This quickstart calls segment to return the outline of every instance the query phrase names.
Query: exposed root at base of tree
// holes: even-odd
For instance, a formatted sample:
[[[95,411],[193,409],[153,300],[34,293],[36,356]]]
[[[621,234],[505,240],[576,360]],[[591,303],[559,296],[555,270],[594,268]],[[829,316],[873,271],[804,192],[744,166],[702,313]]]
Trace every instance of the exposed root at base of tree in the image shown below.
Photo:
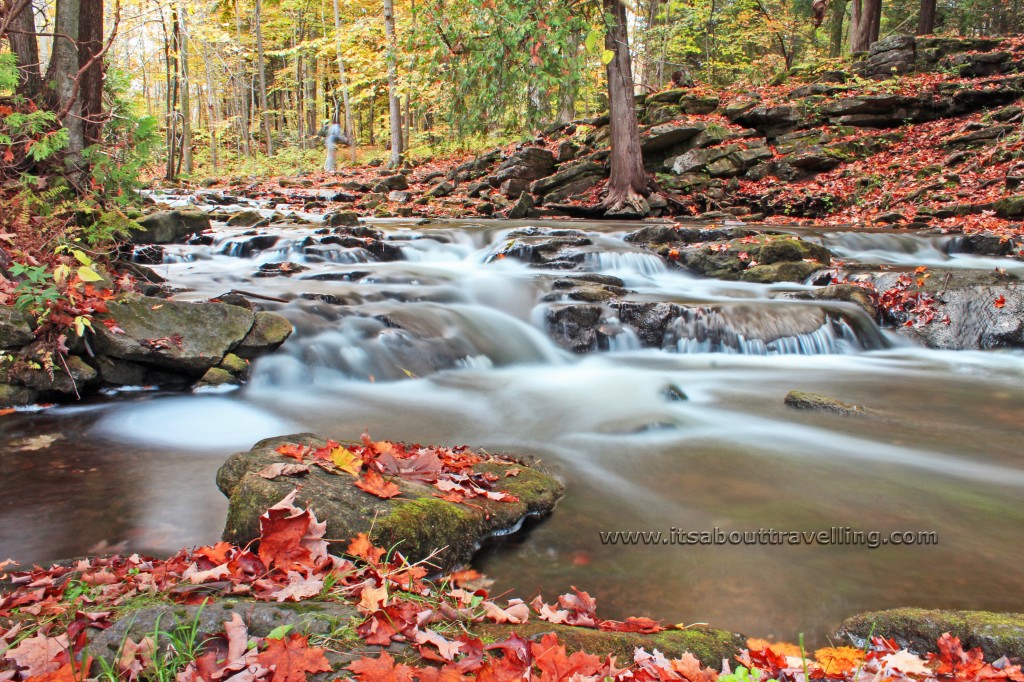
[[[640,215],[647,215],[651,210],[646,198],[651,192],[650,186],[646,185],[639,189],[630,186],[620,189],[609,189],[608,194],[599,206],[608,213],[622,213],[632,211]]]

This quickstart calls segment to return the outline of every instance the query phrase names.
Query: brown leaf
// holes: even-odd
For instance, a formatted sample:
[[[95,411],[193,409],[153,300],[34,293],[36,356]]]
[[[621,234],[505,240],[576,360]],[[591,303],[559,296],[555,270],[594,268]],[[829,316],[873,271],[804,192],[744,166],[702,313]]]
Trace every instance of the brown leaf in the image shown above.
[[[306,474],[310,472],[310,466],[298,463],[294,464],[280,462],[274,463],[257,472],[257,475],[267,479],[273,479],[279,476],[297,476]]]
[[[381,652],[381,656],[376,659],[365,657],[351,663],[346,669],[352,671],[361,682],[412,682],[412,669],[404,664],[396,664],[394,659],[386,652]]]
[[[25,674],[29,677],[43,675],[56,671],[62,665],[53,659],[69,650],[67,636],[51,637],[43,635],[37,635],[23,640],[16,646],[11,648],[4,654],[4,658],[15,663],[18,667],[26,669]]]

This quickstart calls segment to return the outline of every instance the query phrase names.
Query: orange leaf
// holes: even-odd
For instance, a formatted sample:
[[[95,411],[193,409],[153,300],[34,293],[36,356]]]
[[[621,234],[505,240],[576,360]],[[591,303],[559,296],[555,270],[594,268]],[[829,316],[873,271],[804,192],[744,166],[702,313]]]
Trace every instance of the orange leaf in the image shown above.
[[[306,682],[306,673],[330,672],[331,667],[321,648],[309,647],[308,638],[297,633],[292,633],[285,639],[268,639],[266,649],[258,654],[257,660],[261,665],[273,669],[272,682]]]
[[[389,499],[398,495],[401,493],[401,489],[392,482],[385,480],[382,475],[375,471],[368,471],[364,476],[355,482],[355,485],[364,491],[383,499]]]
[[[352,671],[361,682],[412,682],[412,670],[409,666],[402,664],[396,664],[394,659],[386,652],[381,652],[381,656],[376,659],[365,657],[350,663],[347,669]]]
[[[994,307],[998,309],[1002,309],[1005,305],[1006,301],[1004,295],[1000,295],[995,299],[993,303]]]
[[[281,455],[295,459],[301,462],[306,454],[306,448],[301,445],[288,443],[280,446],[275,450]]]

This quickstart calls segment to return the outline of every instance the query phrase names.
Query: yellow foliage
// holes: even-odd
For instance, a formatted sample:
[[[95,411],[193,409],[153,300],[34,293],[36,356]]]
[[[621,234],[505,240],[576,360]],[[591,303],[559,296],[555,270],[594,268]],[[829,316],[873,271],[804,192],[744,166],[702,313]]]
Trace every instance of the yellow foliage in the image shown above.
[[[783,656],[790,656],[799,658],[801,655],[801,650],[799,646],[790,643],[780,642],[771,642],[763,639],[749,638],[746,643],[748,649],[755,650],[760,650],[765,648],[769,648],[776,653]]]
[[[830,675],[844,674],[857,668],[864,660],[865,656],[862,650],[849,647],[829,647],[816,650],[814,656],[826,672]]]

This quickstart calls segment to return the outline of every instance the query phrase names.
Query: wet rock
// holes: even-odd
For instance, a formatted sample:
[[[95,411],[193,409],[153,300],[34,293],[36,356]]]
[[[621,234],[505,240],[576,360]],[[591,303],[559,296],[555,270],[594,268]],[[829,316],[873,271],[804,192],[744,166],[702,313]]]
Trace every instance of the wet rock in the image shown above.
[[[108,304],[109,312],[98,316],[100,324],[94,324],[95,349],[109,357],[132,361],[186,375],[199,376],[222,359],[225,353],[237,346],[253,327],[254,318],[252,313],[242,308],[221,303],[189,303],[138,296],[127,296]],[[106,319],[112,320],[124,333],[116,333],[101,322]]]
[[[762,235],[755,238],[748,238],[718,244],[679,248],[674,259],[667,244],[657,248],[658,253],[672,260],[676,260],[688,269],[703,276],[724,279],[739,279],[756,282],[801,281],[818,269],[828,265],[831,261],[831,254],[822,246],[791,237]]]
[[[491,258],[512,258],[529,264],[533,266],[558,269],[573,269],[585,259],[586,247],[594,246],[592,240],[581,233],[573,231],[551,231],[536,229],[531,231],[517,231],[509,234],[509,238]]]
[[[98,372],[80,357],[71,354],[61,362],[56,362],[51,371],[43,368],[41,362],[34,361],[34,355],[30,350],[20,361],[16,361],[9,369],[0,369],[0,381],[24,387],[41,395],[56,394],[76,395],[84,391],[85,386],[97,378]]]
[[[530,209],[534,207],[534,202],[531,196],[528,192],[522,192],[515,203],[508,211],[506,217],[511,220],[521,219],[527,217]]]
[[[164,211],[151,214],[137,221],[145,230],[130,232],[130,241],[135,244],[165,244],[182,242],[188,235],[198,233],[211,228],[210,218],[206,214],[199,212]]]
[[[308,266],[288,261],[283,262],[265,263],[260,265],[255,275],[257,277],[266,277],[289,276],[308,270]]]
[[[290,336],[294,330],[290,321],[280,315],[265,311],[255,312],[253,326],[234,350],[234,354],[243,359],[252,359],[272,352],[282,345]]]
[[[959,637],[965,650],[980,647],[989,661],[1005,656],[1012,658],[1024,658],[1024,614],[998,613],[978,611],[931,610],[915,608],[901,608],[860,614],[842,622],[835,636],[853,642],[856,647],[871,634],[893,639],[901,646],[920,654],[935,650],[935,643],[943,633],[948,632],[955,637]]]
[[[562,347],[572,352],[581,353],[608,347],[608,336],[602,333],[599,328],[605,315],[602,305],[573,305],[550,307],[546,314],[546,325],[549,335]]]
[[[857,405],[849,404],[821,394],[796,390],[792,390],[784,397],[784,405],[796,409],[847,415],[863,415],[867,411],[862,407]]]
[[[382,232],[365,227],[349,228],[345,227],[335,229],[333,234],[319,240],[322,244],[340,246],[344,248],[363,249],[378,261],[390,262],[405,259],[400,247],[385,240]]]
[[[31,316],[12,307],[0,306],[0,350],[16,348],[27,345],[36,339],[33,333],[33,322]]]
[[[155,265],[162,264],[165,252],[163,247],[158,245],[142,245],[134,248],[131,255],[132,261],[136,263],[148,265]]]
[[[197,383],[196,387],[210,387],[231,384],[236,382],[236,377],[226,370],[214,367],[206,371]]]
[[[403,492],[400,499],[384,500],[357,489],[351,476],[330,474],[315,466],[304,478],[295,503],[301,507],[313,507],[318,519],[327,523],[327,537],[336,539],[333,549],[343,551],[352,537],[367,532],[377,546],[399,549],[412,563],[430,557],[432,564],[448,568],[467,562],[480,542],[492,533],[513,529],[527,515],[545,515],[552,511],[563,490],[562,485],[552,476],[518,462],[494,458],[474,466],[474,470],[499,475],[495,488],[514,495],[519,502],[501,502],[475,498],[472,505],[453,504],[434,496],[437,491],[433,486],[401,478],[393,479]],[[293,490],[295,481],[284,477],[270,481],[256,474],[269,464],[284,461],[274,449],[285,442],[322,446],[326,443],[311,434],[298,434],[259,441],[250,451],[233,454],[217,473],[217,485],[229,499],[228,516],[223,538],[241,546],[258,537],[258,518],[267,509]],[[503,474],[514,467],[521,472],[512,478]]]
[[[241,240],[235,240],[224,245],[220,252],[234,257],[249,258],[256,254],[274,247],[280,239],[279,235],[267,234],[269,235],[253,235]]]
[[[864,310],[871,319],[875,319],[877,315],[877,310],[867,289],[851,284],[838,284],[821,287],[810,291],[793,293],[788,295],[796,299],[826,301],[834,301],[854,303]]]
[[[929,347],[948,350],[968,350],[1024,347],[1024,283],[995,272],[962,270],[936,271],[918,290],[935,298],[935,319],[930,323],[917,326],[904,314],[893,314],[889,311],[883,311],[887,322],[898,327],[899,333]],[[889,289],[896,284],[896,273],[887,273],[876,277],[874,282],[880,293]]]
[[[247,209],[234,214],[228,219],[227,224],[234,227],[253,227],[258,225],[264,221],[264,218],[260,212],[255,210]]]

